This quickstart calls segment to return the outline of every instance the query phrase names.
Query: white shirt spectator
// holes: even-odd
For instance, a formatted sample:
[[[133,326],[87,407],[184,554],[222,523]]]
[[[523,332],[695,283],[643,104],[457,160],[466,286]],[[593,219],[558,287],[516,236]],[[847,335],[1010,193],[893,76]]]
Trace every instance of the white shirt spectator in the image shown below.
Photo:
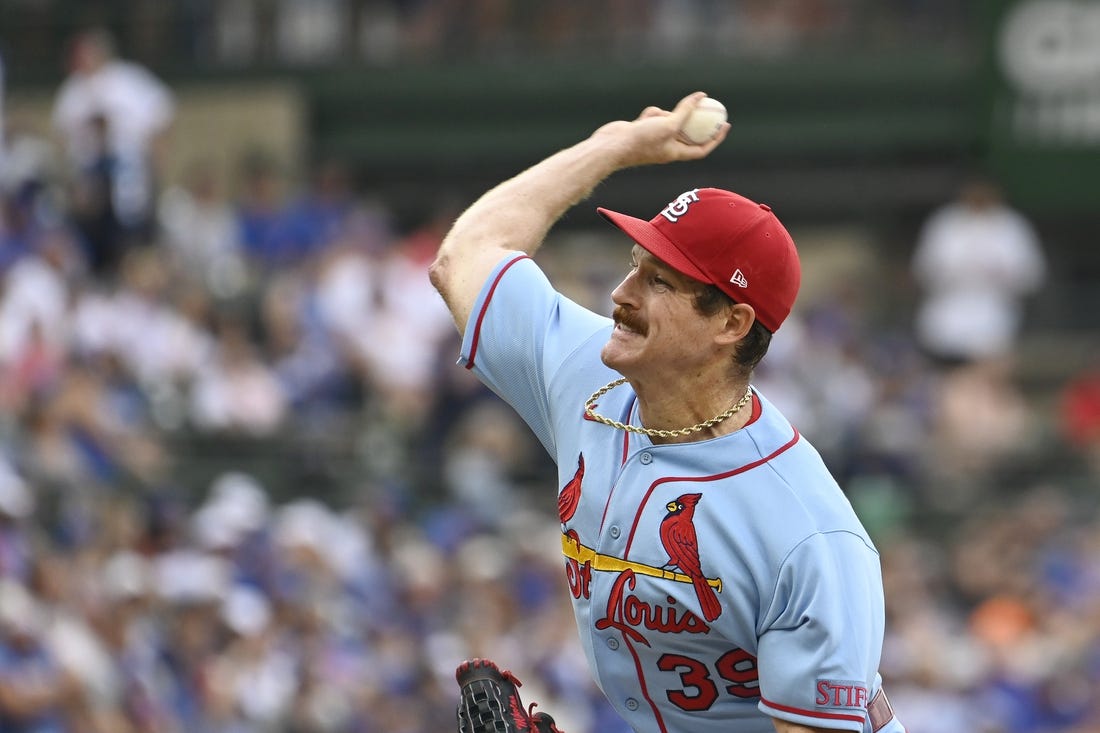
[[[106,293],[90,290],[77,294],[70,319],[73,343],[78,352],[86,354],[111,354],[118,357],[126,367],[144,383],[151,384],[193,377],[203,363],[210,358],[214,347],[212,336],[172,307],[129,290]]]
[[[167,87],[143,67],[127,61],[111,60],[92,73],[72,75],[64,81],[59,91],[53,111],[53,124],[63,137],[68,153],[77,164],[87,161],[97,150],[89,122],[97,115],[105,116],[108,124],[108,139],[111,151],[124,156],[134,153],[144,154],[150,147],[156,135],[164,131],[173,119],[175,108],[173,96]]]
[[[143,66],[116,58],[111,37],[105,31],[90,31],[77,36],[73,47],[71,72],[59,89],[52,112],[52,124],[60,135],[73,167],[78,170],[86,168],[105,153],[113,158],[113,184],[111,193],[115,214],[120,220],[132,224],[143,220],[151,211],[160,162],[159,142],[170,126],[175,114],[175,99],[169,88]]]
[[[228,326],[223,331],[217,345],[214,357],[199,370],[191,391],[191,416],[196,426],[204,430],[237,432],[254,436],[270,434],[278,428],[286,415],[287,399],[275,374],[257,355],[254,348],[238,327]]]
[[[0,363],[7,363],[17,358],[36,335],[58,349],[63,348],[69,331],[67,320],[68,299],[67,286],[63,275],[53,264],[38,256],[23,257],[11,268],[2,282],[3,294],[0,298]]]
[[[431,388],[442,342],[453,332],[453,321],[441,298],[434,297],[426,263],[399,249],[390,254],[381,264],[380,273],[381,308],[376,318],[371,338],[362,340],[361,346],[367,359],[374,365],[378,380],[384,389],[426,390]]]
[[[240,230],[235,210],[232,205],[222,194],[221,185],[213,168],[206,163],[196,165],[182,185],[169,187],[160,197],[157,215],[163,234],[175,260],[181,264],[184,270],[217,296],[227,298],[239,295],[244,286],[247,277],[240,238]]]
[[[1026,218],[1002,202],[996,190],[986,184],[973,184],[964,191],[960,201],[949,204],[933,213],[922,230],[912,263],[914,278],[925,293],[917,314],[916,331],[920,344],[932,354],[969,361],[1006,355],[1015,345],[1022,319],[1022,297],[1037,289],[1046,277],[1046,264],[1036,232]]]

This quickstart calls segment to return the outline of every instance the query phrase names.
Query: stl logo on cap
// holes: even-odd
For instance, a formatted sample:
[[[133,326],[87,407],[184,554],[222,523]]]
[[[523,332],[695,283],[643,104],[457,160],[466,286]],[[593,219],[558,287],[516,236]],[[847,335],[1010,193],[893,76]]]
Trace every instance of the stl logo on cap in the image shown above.
[[[686,214],[691,204],[699,201],[698,189],[694,189],[680,195],[673,201],[668,204],[660,213],[663,216],[671,223],[677,222],[680,217]]]

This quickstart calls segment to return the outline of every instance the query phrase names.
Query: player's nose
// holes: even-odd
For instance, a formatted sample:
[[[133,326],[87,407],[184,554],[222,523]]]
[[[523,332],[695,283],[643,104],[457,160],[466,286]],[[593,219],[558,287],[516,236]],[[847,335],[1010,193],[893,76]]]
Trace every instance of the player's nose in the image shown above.
[[[635,270],[627,274],[624,278],[612,292],[611,297],[613,303],[618,306],[637,306],[636,291],[637,271]]]

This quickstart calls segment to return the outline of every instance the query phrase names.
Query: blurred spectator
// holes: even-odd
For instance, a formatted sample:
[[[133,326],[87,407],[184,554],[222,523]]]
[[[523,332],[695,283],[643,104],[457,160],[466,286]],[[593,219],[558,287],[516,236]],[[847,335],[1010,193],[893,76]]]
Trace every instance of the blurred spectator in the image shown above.
[[[260,315],[266,351],[264,357],[276,374],[288,401],[302,426],[314,424],[313,416],[325,421],[336,419],[338,415],[356,411],[361,407],[364,393],[354,369],[325,326],[319,305],[320,296],[310,285],[304,273],[288,271],[269,278],[260,295]]]
[[[117,156],[109,147],[107,119],[98,113],[87,122],[92,133],[92,149],[86,162],[71,172],[71,211],[73,220],[83,237],[91,271],[100,278],[113,278],[125,251],[135,244],[133,240],[134,228],[125,225],[118,212],[115,194],[120,166]]]
[[[201,160],[194,163],[185,174],[181,184],[170,187],[162,193],[158,206],[158,222],[170,255],[174,258],[180,271],[201,285],[216,298],[228,299],[240,296],[247,284],[245,266],[234,204],[227,197],[212,160]]]
[[[271,157],[260,151],[252,151],[245,155],[239,165],[240,190],[235,200],[236,216],[239,231],[238,235],[250,263],[261,268],[279,262],[278,239],[286,205],[284,185],[278,165]]]
[[[34,548],[32,544],[32,524],[30,520],[36,508],[34,497],[25,480],[6,459],[0,459],[0,579],[8,578],[24,583],[30,578],[34,556]]]
[[[1014,465],[1011,459],[1019,459],[1030,447],[1040,428],[1032,418],[1027,398],[1014,376],[1009,359],[990,359],[952,370],[939,384],[935,395],[932,439],[929,444],[929,459],[935,463],[930,467],[931,475],[941,477],[935,483],[941,492],[940,498],[949,501],[963,501],[966,497],[963,485],[994,475],[999,471],[1007,475]],[[978,486],[985,486],[985,481],[979,481]]]
[[[123,237],[147,236],[154,217],[156,195],[167,147],[166,137],[175,113],[174,100],[171,91],[145,68],[117,57],[113,38],[104,29],[91,29],[78,34],[72,41],[69,73],[58,91],[53,107],[53,123],[62,140],[74,172],[90,176],[96,183],[94,195],[103,199],[94,201],[91,210],[104,217],[110,216]]]
[[[90,596],[85,593],[86,587],[80,582],[81,574],[88,569],[99,570],[50,548],[40,548],[29,588],[37,599],[42,641],[50,654],[79,687],[82,699],[80,711],[75,711],[73,728],[86,721],[94,724],[102,707],[111,708],[114,704],[111,674],[113,665],[102,639],[91,626],[90,619],[94,612],[89,606]]]
[[[26,121],[15,117],[4,119],[0,110],[0,191],[0,195],[29,208],[34,216],[39,217],[48,214],[59,214],[54,210],[45,209],[45,198],[50,193],[49,189],[56,181],[58,172],[54,148],[45,136]],[[58,208],[52,201],[48,205],[53,209]]]
[[[278,380],[270,368],[261,358],[245,325],[233,317],[225,317],[220,321],[213,363],[206,364],[196,376],[191,396],[191,417],[199,428],[207,431],[237,433],[249,436],[266,436],[279,427],[286,413],[286,399]]]
[[[77,679],[63,668],[43,641],[38,602],[23,584],[9,579],[0,579],[0,730],[12,733],[67,733],[65,712],[79,703],[81,691]]]
[[[5,114],[6,92],[6,72],[3,53],[0,53],[0,171],[4,168],[6,149],[6,118]]]
[[[261,40],[260,36],[261,24],[259,3],[254,0],[223,0],[220,2],[211,4],[212,21],[209,30],[213,57],[230,66],[241,66],[257,58]]]
[[[315,166],[305,188],[284,209],[270,237],[260,241],[259,259],[267,266],[293,266],[320,255],[332,247],[348,238],[361,241],[370,248],[385,242],[388,224],[361,205],[353,189],[349,171],[343,163],[335,160],[326,160]],[[261,178],[252,183],[261,186],[260,193],[264,193],[270,171],[260,171]]]
[[[36,161],[32,158],[23,162],[27,164],[25,171],[14,168],[10,171],[12,178],[4,182],[0,173],[0,181],[16,187],[10,191],[0,188],[0,276],[12,267],[23,257],[37,250],[42,240],[69,229],[69,222],[63,219],[66,212],[55,210],[46,189],[47,182],[42,175],[43,171],[36,169]],[[13,153],[13,163],[20,165],[16,159],[19,153]],[[31,142],[29,147],[37,147],[37,142]]]
[[[69,284],[79,272],[81,263],[71,236],[64,229],[56,228],[38,233],[34,248],[11,267],[0,281],[3,286],[0,296],[0,367],[17,375],[16,388],[25,387],[28,394],[49,385],[51,376],[56,377],[69,342]]]
[[[378,395],[380,409],[394,425],[400,425],[407,433],[419,430],[432,403],[441,346],[455,328],[449,313],[428,279],[427,268],[456,213],[452,208],[444,207],[432,212],[430,219],[408,235],[393,242],[356,242],[327,263],[317,287],[326,324],[349,351],[349,358],[359,365],[372,393]]]
[[[272,509],[267,490],[254,476],[240,471],[228,471],[217,476],[211,484],[208,496],[194,511],[189,518],[191,539],[206,551],[230,561],[233,569],[233,582],[258,587],[270,592],[275,586],[276,571],[270,559],[272,554],[270,523]]]
[[[1095,476],[1100,476],[1100,359],[1095,358],[1087,367],[1071,377],[1061,389],[1058,399],[1058,427],[1071,448],[1079,453]]]
[[[530,463],[533,445],[522,433],[518,419],[505,407],[494,401],[471,407],[449,433],[442,464],[443,477],[446,487],[457,504],[472,515],[481,526],[500,529],[513,521],[514,513],[523,504],[523,491],[518,479],[522,476],[522,468]]]
[[[194,538],[203,546],[212,551],[220,549],[233,550],[242,546],[253,534],[261,531],[269,520],[270,502],[266,490],[254,476],[238,471],[231,471],[219,475],[211,484],[209,494],[205,501],[196,508],[193,517]]]
[[[205,293],[187,288],[155,250],[138,250],[128,254],[121,266],[118,281],[114,286],[90,286],[77,291],[71,317],[75,350],[86,358],[109,358],[118,360],[128,374],[148,387],[175,380],[190,380],[208,357],[212,348],[212,337],[208,330]]]
[[[247,585],[237,585],[230,589],[221,605],[220,619],[229,635],[228,644],[211,662],[209,688],[222,715],[237,719],[242,726],[265,728],[277,727],[286,717],[298,683],[296,661],[293,648],[289,646],[276,627],[272,605],[263,593]]]
[[[1046,279],[1046,263],[1037,234],[1029,221],[1005,202],[997,185],[988,180],[975,179],[964,185],[956,200],[933,212],[921,230],[912,261],[912,273],[923,294],[916,317],[916,339],[929,356],[940,362],[951,365],[1010,355],[1015,347],[1022,321],[1023,297],[1037,290]]]
[[[133,482],[149,484],[161,478],[166,465],[166,456],[159,436],[148,429],[144,413],[131,403],[130,384],[116,375],[88,365],[70,366],[57,389],[38,402],[33,402],[27,412],[27,433],[23,456],[36,475],[53,485],[76,491],[87,491],[97,487],[115,487]]]
[[[277,12],[277,25],[275,29],[275,36],[280,59],[295,64],[305,65],[337,58],[345,49],[351,24],[350,7],[351,3],[347,0],[276,0]]]
[[[170,713],[168,686],[169,671],[161,654],[162,648],[153,616],[158,610],[152,565],[147,558],[130,549],[120,549],[105,557],[93,578],[102,592],[98,602],[90,614],[90,620],[113,666],[98,683],[105,688],[97,709],[103,721],[102,731],[131,731],[176,730],[179,722]]]
[[[380,307],[378,253],[353,240],[345,240],[338,243],[318,265],[316,281],[313,285],[319,323],[334,340],[346,359],[364,371],[368,369],[360,352],[360,340],[368,339]]]

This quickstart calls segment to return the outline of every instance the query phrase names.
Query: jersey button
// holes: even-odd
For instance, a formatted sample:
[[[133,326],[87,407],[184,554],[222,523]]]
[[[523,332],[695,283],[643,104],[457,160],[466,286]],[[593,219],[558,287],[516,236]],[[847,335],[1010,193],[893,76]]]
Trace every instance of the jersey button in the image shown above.
[[[625,705],[628,710],[633,711],[637,710],[639,706],[638,701],[634,698],[627,698],[625,701]]]
[[[621,532],[617,525],[614,525],[609,528],[609,534],[612,539],[619,539]]]
[[[607,647],[612,650],[617,650],[619,647],[619,642],[616,638],[612,637],[607,640]]]
[[[640,462],[644,465],[648,465],[652,463],[653,457],[651,453],[647,452],[643,452],[640,456]]]

